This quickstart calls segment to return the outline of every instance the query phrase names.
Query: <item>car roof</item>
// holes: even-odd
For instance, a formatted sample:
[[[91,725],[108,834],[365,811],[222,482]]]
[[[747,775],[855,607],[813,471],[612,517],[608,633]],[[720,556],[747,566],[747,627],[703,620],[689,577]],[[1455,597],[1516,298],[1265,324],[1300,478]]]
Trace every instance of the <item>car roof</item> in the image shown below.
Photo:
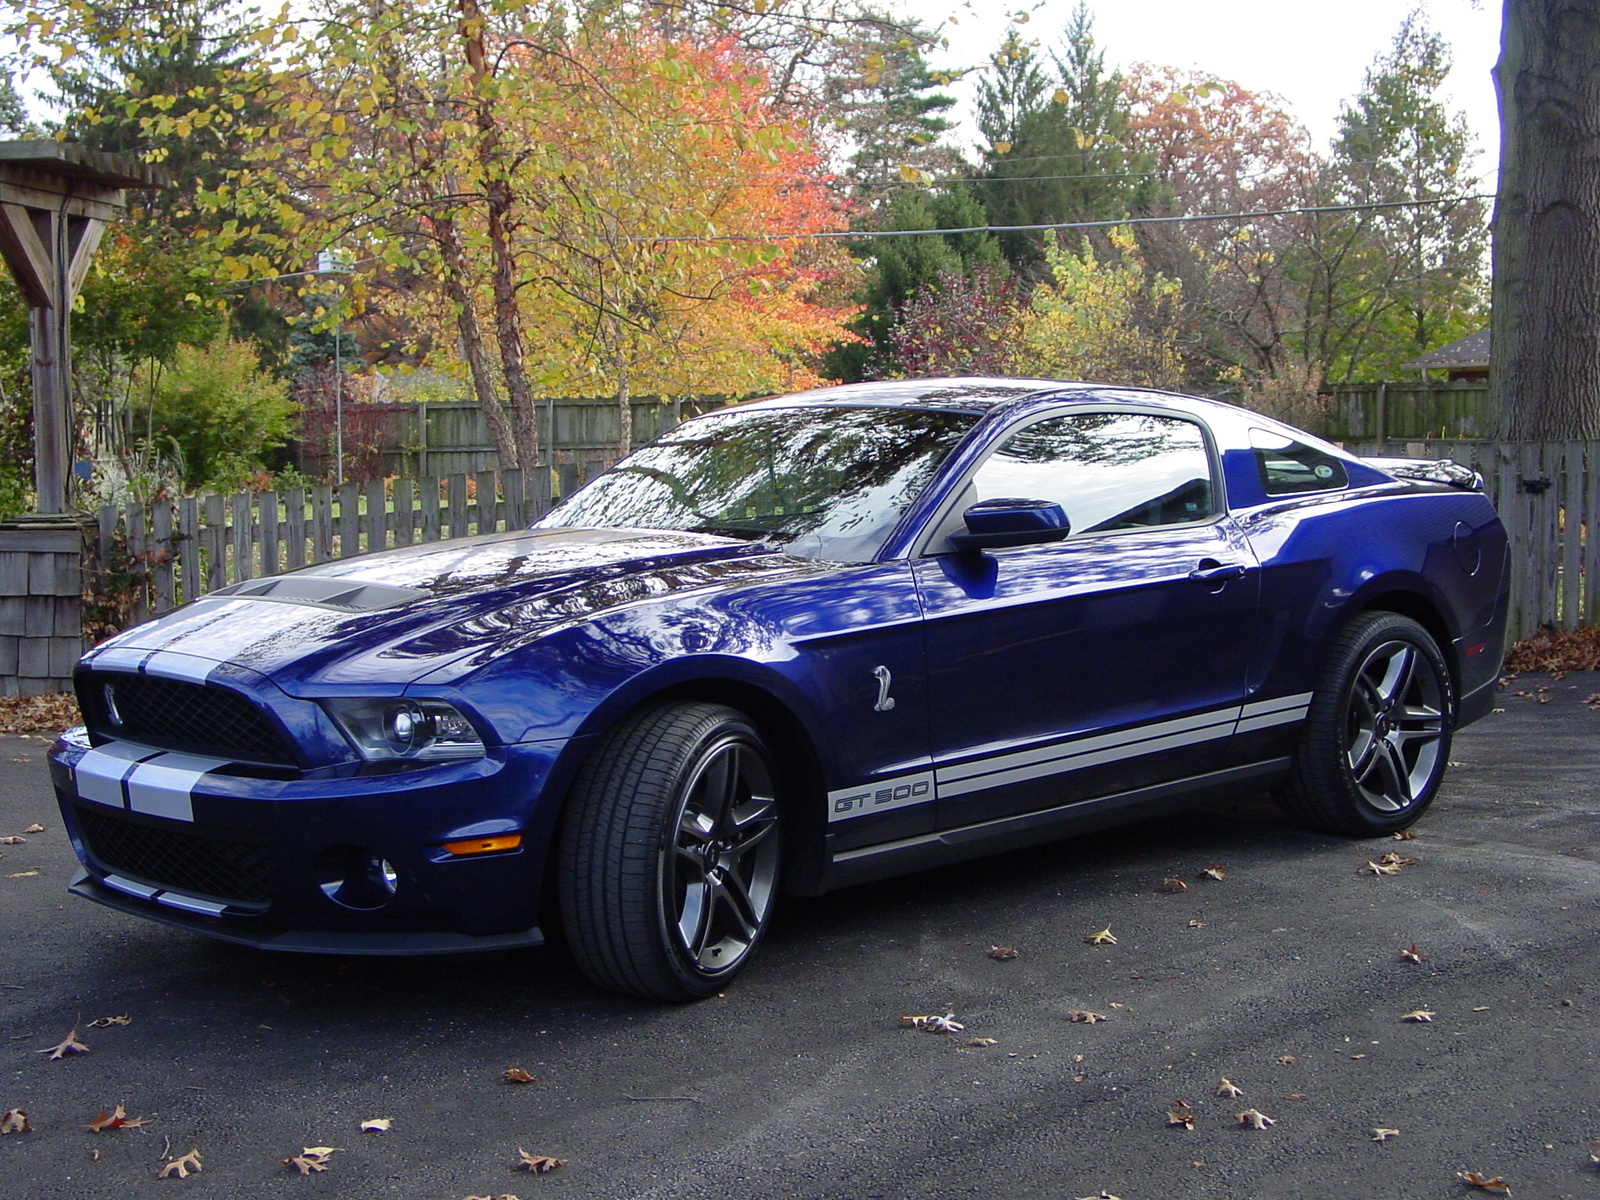
[[[753,408],[811,406],[886,407],[984,414],[1039,398],[1164,404],[1194,411],[1216,407],[1217,401],[1128,387],[1117,387],[1072,381],[1000,377],[945,377],[879,381],[831,386],[754,401],[740,407]]]

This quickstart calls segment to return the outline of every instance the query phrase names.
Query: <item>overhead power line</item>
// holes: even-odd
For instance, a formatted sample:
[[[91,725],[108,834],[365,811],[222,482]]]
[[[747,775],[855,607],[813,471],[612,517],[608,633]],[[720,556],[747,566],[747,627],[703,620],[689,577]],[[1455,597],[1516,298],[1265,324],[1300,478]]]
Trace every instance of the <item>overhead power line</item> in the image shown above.
[[[1495,199],[1492,195],[1469,195],[1423,200],[1305,207],[1230,213],[1119,218],[1107,220],[1006,225],[985,225],[937,229],[858,231],[818,231],[802,233],[677,235],[664,236],[630,235],[615,240],[631,242],[761,242],[832,239],[871,240],[882,238],[1085,229],[1138,225],[1244,220],[1291,215],[1313,215],[1438,206],[1445,207],[1474,201]]]

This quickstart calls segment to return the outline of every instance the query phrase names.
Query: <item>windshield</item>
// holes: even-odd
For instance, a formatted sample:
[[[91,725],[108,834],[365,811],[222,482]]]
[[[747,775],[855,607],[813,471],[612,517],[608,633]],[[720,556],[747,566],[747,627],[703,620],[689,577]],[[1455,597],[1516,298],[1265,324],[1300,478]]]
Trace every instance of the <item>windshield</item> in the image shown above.
[[[545,517],[534,527],[656,528],[702,532],[762,541],[800,555],[842,561],[870,561],[944,458],[979,418],[972,414],[886,408],[803,408],[720,411],[686,422],[601,475]]]

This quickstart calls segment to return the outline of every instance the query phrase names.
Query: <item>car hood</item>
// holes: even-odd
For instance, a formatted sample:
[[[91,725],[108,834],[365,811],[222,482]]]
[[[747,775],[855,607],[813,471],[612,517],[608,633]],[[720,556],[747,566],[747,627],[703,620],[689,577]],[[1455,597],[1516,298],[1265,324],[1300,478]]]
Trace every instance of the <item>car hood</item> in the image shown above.
[[[328,686],[404,684],[469,654],[502,643],[524,644],[543,633],[643,599],[817,567],[757,544],[706,535],[654,530],[520,530],[383,551],[231,586],[115,637],[92,652],[87,661],[125,666],[141,660],[153,672],[205,673],[208,664],[228,664],[267,676],[291,695],[314,695]]]

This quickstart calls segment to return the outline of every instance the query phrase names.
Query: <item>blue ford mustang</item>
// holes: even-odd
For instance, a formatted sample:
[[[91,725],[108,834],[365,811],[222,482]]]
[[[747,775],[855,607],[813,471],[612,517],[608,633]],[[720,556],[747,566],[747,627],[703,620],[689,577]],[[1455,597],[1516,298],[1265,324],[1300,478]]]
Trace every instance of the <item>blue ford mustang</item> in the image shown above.
[[[557,920],[581,968],[601,986],[646,997],[688,999],[721,989],[757,949],[781,890],[803,895],[1139,818],[1233,791],[1275,789],[1292,816],[1316,828],[1369,837],[1411,825],[1437,793],[1454,729],[1487,713],[1504,645],[1507,547],[1503,528],[1472,473],[1448,464],[1362,460],[1266,417],[1214,402],[1147,391],[1033,380],[949,379],[840,386],[718,411],[682,425],[585,487],[529,529],[387,551],[232,586],[110,640],[84,657],[76,681],[86,727],[66,734],[52,754],[54,784],[82,866],[72,891],[123,911],[260,948],[329,952],[424,953],[535,945]]]

